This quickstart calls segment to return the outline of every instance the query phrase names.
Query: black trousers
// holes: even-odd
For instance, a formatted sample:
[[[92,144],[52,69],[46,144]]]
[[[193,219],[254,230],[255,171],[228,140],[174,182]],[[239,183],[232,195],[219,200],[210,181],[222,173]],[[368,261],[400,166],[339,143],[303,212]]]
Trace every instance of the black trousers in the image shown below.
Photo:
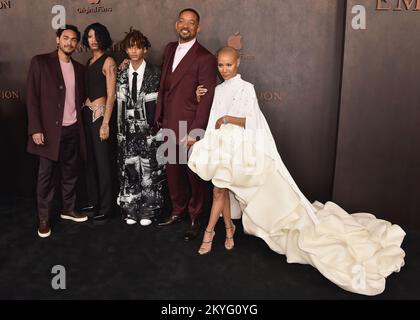
[[[40,157],[39,162],[39,166],[37,186],[37,200],[39,220],[44,222],[49,221],[55,192],[58,185],[61,187],[62,203],[62,208],[64,212],[74,211],[76,200],[76,186],[80,165],[79,151],[80,145],[80,139],[78,126],[77,123],[70,126],[63,126],[61,135],[59,157],[57,161],[52,160],[44,157]]]
[[[86,184],[89,204],[95,206],[98,214],[104,214],[109,216],[112,212],[115,201],[112,189],[112,172],[109,140],[101,141],[99,135],[99,130],[102,123],[103,117],[100,117],[93,122],[92,121],[92,111],[87,107],[83,107],[83,114],[86,136],[87,151],[86,172]]]

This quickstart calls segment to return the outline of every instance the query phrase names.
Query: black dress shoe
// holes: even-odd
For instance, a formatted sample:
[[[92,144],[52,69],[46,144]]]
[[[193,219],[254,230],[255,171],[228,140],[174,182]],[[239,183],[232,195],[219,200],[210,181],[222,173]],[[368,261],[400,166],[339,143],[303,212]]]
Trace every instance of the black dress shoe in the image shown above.
[[[96,214],[90,219],[92,220],[94,224],[102,224],[107,222],[109,218],[108,215],[104,214]]]
[[[91,212],[95,211],[95,206],[91,205],[86,205],[79,209],[79,211],[84,212]]]
[[[185,219],[185,215],[172,215],[166,219],[158,224],[158,226],[166,226],[175,224],[184,220]]]
[[[196,239],[200,234],[200,230],[201,232],[200,226],[198,222],[193,222],[190,226],[186,231],[184,235],[184,241],[190,241]]]

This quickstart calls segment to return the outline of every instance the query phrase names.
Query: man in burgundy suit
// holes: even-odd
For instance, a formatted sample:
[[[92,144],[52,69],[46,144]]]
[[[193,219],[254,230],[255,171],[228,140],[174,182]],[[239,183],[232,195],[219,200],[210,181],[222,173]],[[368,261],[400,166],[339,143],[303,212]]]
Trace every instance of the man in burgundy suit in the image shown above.
[[[175,26],[180,41],[169,43],[166,48],[164,54],[162,72],[155,121],[158,127],[173,130],[176,138],[177,162],[167,164],[166,169],[170,196],[172,204],[172,213],[169,218],[159,224],[160,226],[171,225],[180,221],[189,213],[192,223],[185,233],[184,240],[188,241],[197,237],[200,232],[198,218],[205,208],[208,197],[207,183],[201,179],[187,167],[185,156],[187,152],[182,152],[183,146],[189,147],[196,141],[194,131],[201,129],[203,133],[207,124],[215,88],[217,64],[215,56],[197,42],[196,36],[199,31],[200,15],[193,9],[188,8],[181,11]],[[203,84],[208,90],[207,94],[198,102],[195,93],[197,86]],[[180,129],[180,122],[186,123],[186,130]]]
[[[58,29],[56,38],[58,50],[48,54],[38,55],[32,59],[27,82],[28,141],[27,148],[28,152],[39,156],[39,167],[37,189],[37,199],[39,223],[38,228],[38,236],[47,237],[51,234],[50,225],[50,216],[55,190],[57,176],[61,176],[62,211],[61,218],[81,222],[88,220],[86,215],[75,212],[76,184],[79,165],[79,157],[85,155],[85,142],[80,109],[82,105],[84,96],[84,66],[70,58],[80,39],[80,33],[76,26],[67,25],[62,29]]]

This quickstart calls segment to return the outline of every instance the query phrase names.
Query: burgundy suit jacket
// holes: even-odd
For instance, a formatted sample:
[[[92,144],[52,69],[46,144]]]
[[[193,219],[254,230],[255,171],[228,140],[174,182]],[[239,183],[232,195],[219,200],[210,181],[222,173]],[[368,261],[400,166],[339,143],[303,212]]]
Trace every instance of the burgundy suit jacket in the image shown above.
[[[66,89],[60,65],[57,50],[52,53],[34,56],[31,62],[27,82],[27,96],[26,100],[27,104],[28,120],[28,138],[27,151],[32,154],[38,155],[56,161],[58,160],[65,100],[65,95]],[[75,75],[76,94],[75,93],[78,124],[80,136],[80,148],[82,158],[85,158],[86,152],[84,131],[82,122],[81,109],[84,99],[84,67],[79,63],[72,59]],[[44,133],[45,146],[36,146],[31,137],[35,133]]]
[[[206,129],[215,90],[217,74],[217,62],[215,56],[197,42],[191,48],[181,61],[172,74],[172,66],[173,58],[179,42],[172,42],[167,45],[164,52],[163,62],[159,93],[156,108],[155,123],[160,127],[170,129],[174,131],[177,139],[183,139],[178,134],[179,121],[186,121],[188,134],[192,130],[197,128]],[[202,97],[200,102],[197,102],[196,93],[196,89],[198,85],[203,85],[208,89],[207,94]]]

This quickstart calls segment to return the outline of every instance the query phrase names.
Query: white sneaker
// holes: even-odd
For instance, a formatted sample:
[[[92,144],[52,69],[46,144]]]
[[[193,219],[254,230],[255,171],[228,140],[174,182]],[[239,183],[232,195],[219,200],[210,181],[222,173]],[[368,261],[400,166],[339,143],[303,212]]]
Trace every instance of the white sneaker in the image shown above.
[[[140,223],[142,226],[147,226],[151,224],[152,222],[152,220],[148,219],[142,219],[141,218]]]
[[[127,224],[130,225],[136,224],[138,222],[136,220],[129,218],[127,218],[126,221]]]

